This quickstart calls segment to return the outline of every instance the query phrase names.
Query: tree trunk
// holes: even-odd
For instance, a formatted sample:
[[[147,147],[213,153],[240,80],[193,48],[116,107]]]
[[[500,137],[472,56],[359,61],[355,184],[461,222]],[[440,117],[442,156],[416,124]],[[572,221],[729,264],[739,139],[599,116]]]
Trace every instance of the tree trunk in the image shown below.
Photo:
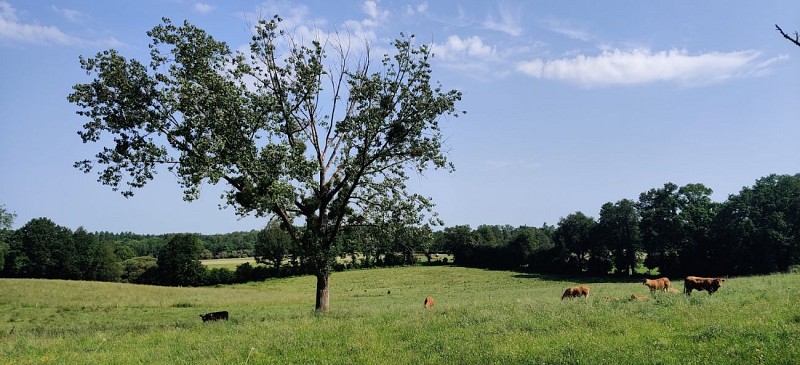
[[[327,313],[329,310],[329,278],[330,274],[327,272],[318,272],[316,275],[317,279],[316,296],[316,301],[315,310],[322,313]]]

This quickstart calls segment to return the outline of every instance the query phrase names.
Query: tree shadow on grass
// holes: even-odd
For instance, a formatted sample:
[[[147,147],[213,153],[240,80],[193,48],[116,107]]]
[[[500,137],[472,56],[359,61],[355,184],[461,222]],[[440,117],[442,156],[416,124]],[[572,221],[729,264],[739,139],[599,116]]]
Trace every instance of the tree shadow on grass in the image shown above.
[[[536,279],[544,281],[567,282],[596,283],[640,283],[645,276],[585,276],[581,275],[555,274],[527,273],[519,272],[511,276],[515,278],[528,279]]]

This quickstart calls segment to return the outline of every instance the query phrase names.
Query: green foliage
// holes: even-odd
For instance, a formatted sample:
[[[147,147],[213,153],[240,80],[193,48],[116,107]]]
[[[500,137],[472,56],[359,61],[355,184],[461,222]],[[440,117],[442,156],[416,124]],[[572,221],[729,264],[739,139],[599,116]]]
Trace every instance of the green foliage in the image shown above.
[[[625,275],[632,275],[634,270],[637,266],[637,253],[641,246],[641,239],[639,225],[639,214],[633,201],[626,199],[613,203],[606,203],[601,207],[600,216],[596,229],[596,238],[605,249],[611,251],[616,272]]]
[[[255,259],[257,263],[271,264],[278,270],[287,255],[296,252],[291,236],[286,230],[282,228],[280,222],[274,221],[269,224],[258,234],[254,252]]]
[[[205,273],[205,268],[199,260],[203,249],[197,235],[191,234],[177,234],[171,238],[159,253],[157,264],[158,264],[158,278],[159,282],[165,285],[178,286],[193,286],[202,285]]]
[[[9,230],[13,228],[13,224],[16,217],[16,213],[8,212],[5,205],[0,205],[0,231]]]
[[[711,201],[710,197],[712,190],[701,184],[688,184],[679,188],[676,184],[666,183],[662,189],[653,189],[640,195],[638,206],[641,217],[640,225],[647,257],[644,264],[652,269],[658,267],[662,273],[698,273],[707,269],[707,263],[711,259],[709,249],[711,237],[711,225],[717,210],[717,204]]]
[[[157,282],[156,278],[158,265],[156,257],[148,256],[141,256],[128,259],[122,262],[122,272],[120,277],[123,282],[143,284],[151,284]]]
[[[368,54],[353,62],[345,39],[321,39],[302,45],[280,28],[280,17],[258,22],[250,46],[250,57],[230,51],[229,47],[186,21],[179,27],[167,19],[150,31],[151,60],[149,66],[123,57],[115,50],[102,51],[92,58],[81,58],[81,67],[96,78],[90,83],[77,85],[67,99],[82,109],[77,113],[89,119],[79,133],[84,143],[99,141],[110,133],[114,147],[103,147],[93,160],[81,160],[74,165],[87,173],[100,164],[99,181],[128,196],[151,180],[162,165],[177,175],[187,200],[197,199],[202,184],[227,183],[226,201],[240,214],[275,215],[282,221],[310,267],[325,284],[339,249],[338,233],[355,220],[377,225],[394,224],[398,218],[407,224],[418,224],[425,214],[432,215],[430,199],[406,191],[407,171],[452,167],[442,152],[442,137],[437,120],[442,116],[459,116],[454,107],[462,94],[454,90],[446,91],[431,81],[430,47],[413,45],[411,36],[394,41],[395,55],[386,55],[375,70]],[[327,311],[327,289],[323,291],[317,309]],[[299,216],[304,222],[303,230],[292,225]],[[339,58],[327,62],[328,52]]]
[[[566,266],[566,272],[582,273],[589,270],[589,259],[594,256],[592,253],[598,253],[606,248],[596,246],[599,241],[594,239],[595,230],[598,223],[591,217],[587,216],[581,212],[577,212],[560,219],[558,226],[555,231],[553,239],[555,243],[554,253],[558,256],[557,260],[561,263]]]
[[[12,234],[11,243],[6,258],[6,273],[12,277],[49,278],[74,279],[81,275],[76,261],[77,257],[71,231],[67,228],[59,226],[46,218],[38,218],[30,221]]]
[[[771,175],[757,180],[754,186],[743,188],[739,194],[730,196],[722,205],[714,223],[714,230],[717,237],[713,252],[721,259],[721,263],[734,273],[766,273],[780,271],[786,271],[791,267],[800,263],[800,174],[794,175]]]

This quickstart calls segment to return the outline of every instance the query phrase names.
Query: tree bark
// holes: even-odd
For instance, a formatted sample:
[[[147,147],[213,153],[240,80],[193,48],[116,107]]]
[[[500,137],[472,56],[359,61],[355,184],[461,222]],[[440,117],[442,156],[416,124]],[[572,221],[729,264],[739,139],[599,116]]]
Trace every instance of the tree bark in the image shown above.
[[[316,298],[315,311],[323,313],[327,313],[329,310],[329,278],[330,274],[327,272],[320,272],[316,274],[317,279]]]

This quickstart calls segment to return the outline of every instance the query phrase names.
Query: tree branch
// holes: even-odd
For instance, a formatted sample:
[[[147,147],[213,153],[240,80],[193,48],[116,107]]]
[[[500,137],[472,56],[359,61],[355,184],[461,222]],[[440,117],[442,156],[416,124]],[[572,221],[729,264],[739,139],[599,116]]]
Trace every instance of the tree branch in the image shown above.
[[[790,41],[799,47],[800,47],[800,34],[797,32],[794,33],[794,38],[793,38],[782,30],[777,24],[775,26],[777,31],[778,30],[781,34],[782,36]]]

